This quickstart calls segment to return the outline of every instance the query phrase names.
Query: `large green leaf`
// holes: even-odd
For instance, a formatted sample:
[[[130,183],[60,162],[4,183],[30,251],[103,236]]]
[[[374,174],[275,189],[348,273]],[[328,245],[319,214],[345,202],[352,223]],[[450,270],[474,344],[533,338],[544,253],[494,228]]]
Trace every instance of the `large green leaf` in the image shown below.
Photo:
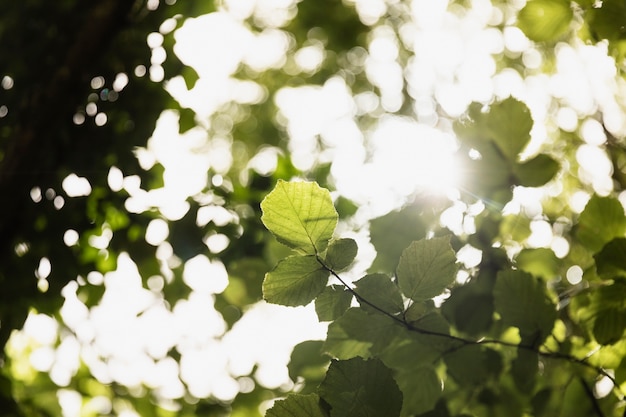
[[[376,257],[369,271],[390,273],[395,270],[402,252],[412,242],[424,238],[426,234],[426,228],[422,213],[413,206],[408,206],[399,211],[391,212],[384,216],[375,219],[370,222],[370,239],[376,250]]]
[[[335,271],[340,271],[348,267],[353,261],[357,255],[358,247],[355,241],[349,238],[343,238],[332,241],[328,247],[325,259],[326,264]]]
[[[316,385],[323,380],[330,358],[326,355],[322,353],[323,341],[319,340],[307,340],[296,345],[292,352],[288,366],[289,376],[293,382],[298,382],[299,377],[303,378],[307,384],[312,383]]]
[[[272,407],[266,412],[266,417],[328,417],[328,415],[324,409],[320,405],[320,400],[318,394],[309,394],[305,395],[299,394],[291,394],[286,399],[276,401]]]
[[[280,242],[292,248],[311,255],[321,253],[326,247],[333,234],[338,221],[338,215],[333,205],[329,191],[320,187],[316,182],[287,182],[279,180],[276,186],[264,199],[261,203],[261,208],[263,212],[261,219],[266,227],[273,233]]]
[[[457,269],[455,253],[451,247],[449,237],[440,237],[432,239],[416,241],[403,251],[397,270],[398,286],[405,296],[415,301],[420,301],[432,298],[442,293],[444,289],[454,281]]]
[[[523,393],[531,393],[535,385],[539,365],[537,353],[526,349],[518,349],[518,356],[512,361],[510,372],[516,387]]]
[[[441,396],[442,390],[442,384],[440,379],[435,371],[432,367],[427,366],[416,369],[396,372],[395,379],[403,395],[403,401],[401,415],[403,417],[418,415],[433,409]]]
[[[393,283],[389,277],[383,274],[370,274],[355,282],[356,286],[356,291],[362,298],[359,302],[364,310],[376,313],[377,309],[371,306],[373,305],[390,314],[396,314],[403,311],[403,302],[401,294],[397,286]]]
[[[494,290],[494,300],[496,310],[500,315],[504,324],[508,326],[513,326],[518,328],[522,337],[531,336],[535,337],[537,341],[542,341],[551,333],[556,317],[556,308],[548,297],[545,284],[540,280],[525,272],[517,270],[507,270],[498,272]]]
[[[594,195],[587,204],[584,210],[581,214],[577,225],[576,236],[582,244],[595,253],[599,251],[603,246],[614,238],[619,237],[623,237],[626,233],[626,217],[624,213],[624,208],[618,199],[611,197],[601,197]]]
[[[333,361],[330,366],[325,379],[320,386],[319,391],[320,395],[331,407],[330,416],[335,417],[399,417],[402,404],[402,394],[393,378],[392,373],[381,361],[375,359],[369,360],[364,360],[360,358],[354,358],[346,361]]]
[[[568,0],[529,0],[518,15],[518,25],[526,35],[530,39],[537,42],[555,41],[568,31],[573,17],[573,11]]]
[[[513,172],[517,180],[517,184],[527,187],[538,187],[543,185],[553,179],[560,169],[559,163],[548,155],[542,154],[522,163],[517,163],[513,165]]]
[[[522,102],[510,97],[500,102],[494,103],[487,110],[482,103],[473,103],[469,106],[466,118],[455,122],[454,129],[457,134],[466,144],[480,152],[484,159],[492,143],[496,145],[502,158],[511,162],[516,162],[520,153],[526,146],[530,139],[530,132],[533,122],[528,107]]]
[[[352,293],[348,291],[341,285],[331,285],[324,289],[315,300],[315,306],[316,312],[320,321],[333,321],[342,315],[350,306],[353,297]]]
[[[611,279],[617,276],[622,276],[626,277],[626,238],[617,238],[612,240],[603,247],[600,252],[594,255],[597,272],[601,277]]]
[[[399,326],[390,318],[381,314],[369,314],[360,308],[350,308],[338,319],[330,324],[324,348],[325,351],[338,358],[346,359],[355,356],[368,357],[379,354],[382,350],[386,348],[390,341],[398,335],[403,329]]]
[[[440,351],[436,349],[421,335],[415,332],[404,332],[389,341],[387,345],[380,354],[380,358],[389,368],[399,371],[405,371],[419,368],[429,365],[438,359],[441,355]]]
[[[523,250],[515,257],[516,266],[520,269],[536,276],[542,277],[548,280],[552,279],[558,275],[559,269],[561,263],[552,250],[547,248],[532,248]]]
[[[326,286],[328,281],[329,273],[318,261],[315,256],[309,255],[307,256],[293,256],[286,258],[278,263],[274,270],[267,273],[262,286],[264,299],[271,303],[291,306],[306,305],[322,292]]]
[[[605,345],[613,344],[619,341],[622,337],[626,328],[626,309],[610,307],[600,310],[595,319],[593,327],[593,333],[598,343]]]
[[[502,366],[502,359],[497,352],[479,345],[471,345],[458,349],[444,356],[447,372],[451,376],[461,385],[471,386],[475,386],[488,383],[488,378],[497,376],[501,370]]]
[[[486,122],[491,138],[496,144],[500,150],[509,161],[517,161],[520,152],[525,148],[530,139],[530,133],[533,123],[528,107],[522,102],[510,97],[502,101],[491,106]]]

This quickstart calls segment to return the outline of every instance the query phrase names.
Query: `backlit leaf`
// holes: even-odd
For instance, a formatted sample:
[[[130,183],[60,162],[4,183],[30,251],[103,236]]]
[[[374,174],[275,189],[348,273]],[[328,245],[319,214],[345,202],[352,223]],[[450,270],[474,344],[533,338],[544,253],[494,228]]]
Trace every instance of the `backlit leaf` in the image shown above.
[[[333,205],[329,191],[320,187],[315,182],[286,182],[280,179],[276,186],[264,199],[261,203],[261,208],[263,212],[261,219],[269,231],[273,233],[280,242],[292,248],[311,255],[320,253],[327,247],[328,243],[334,232],[338,219],[338,215]]]
[[[533,123],[528,107],[522,102],[512,98],[508,98],[498,103],[493,104],[485,117],[490,136],[507,159],[511,161],[516,161],[520,153],[526,146],[530,138],[530,133]]]
[[[322,292],[328,283],[329,272],[320,265],[315,256],[291,256],[279,262],[275,268],[266,274],[263,284],[263,295],[265,300],[271,303],[291,306],[306,305]]]
[[[403,311],[403,302],[401,294],[397,286],[393,283],[389,277],[383,274],[369,274],[354,283],[357,285],[356,291],[359,295],[372,304],[386,312],[392,314],[396,314]],[[359,300],[362,308],[367,311],[376,312],[377,310],[365,302]]]
[[[320,386],[319,394],[331,407],[330,417],[399,417],[402,404],[402,394],[393,378],[392,373],[381,361],[375,359],[369,360],[364,360],[360,358],[354,358],[346,361],[333,361],[330,366],[325,379]]]
[[[603,246],[614,238],[619,237],[623,237],[626,233],[626,218],[622,204],[616,198],[610,197],[600,197],[594,194],[589,201],[581,214],[577,225],[576,236],[584,246],[594,252],[598,252]]]
[[[323,341],[319,340],[307,340],[296,345],[292,351],[288,368],[289,376],[293,382],[298,382],[298,377],[303,377],[307,383],[311,381],[317,383],[321,382],[325,373],[330,358],[326,355],[322,353]]]
[[[382,351],[399,332],[403,330],[400,326],[396,325],[392,319],[382,314],[369,314],[359,308],[349,308],[345,314],[330,324],[324,349],[327,352],[336,357],[346,359],[357,355],[363,357],[369,357],[377,354]]]
[[[593,333],[598,343],[605,345],[613,344],[620,340],[622,337],[626,328],[626,310],[617,308],[605,308],[599,312],[595,319],[593,327]]]
[[[352,239],[348,238],[342,238],[331,242],[327,249],[325,260],[326,264],[335,271],[340,271],[348,267],[356,257],[358,249],[356,242]]]
[[[266,417],[328,417],[328,414],[322,408],[320,405],[320,400],[318,394],[309,394],[305,395],[297,394],[291,394],[286,399],[276,401],[272,407],[266,412]]]
[[[560,169],[559,163],[548,155],[542,154],[522,163],[514,164],[513,171],[519,185],[527,187],[538,187],[543,185],[553,179]]]
[[[518,25],[526,35],[530,39],[537,42],[555,41],[568,31],[573,17],[573,11],[568,0],[529,0],[518,15]]]
[[[522,250],[515,259],[517,267],[522,270],[536,276],[542,277],[549,280],[558,275],[560,264],[559,260],[551,249],[545,248],[533,248]]]
[[[319,321],[333,321],[342,315],[350,306],[353,297],[352,293],[348,291],[341,285],[331,285],[324,289],[315,300],[315,308]]]
[[[457,269],[455,253],[451,247],[449,237],[440,237],[432,239],[416,241],[403,251],[397,270],[398,284],[404,295],[415,301],[420,301],[432,298],[442,293],[444,289],[454,281]]]
[[[487,383],[490,376],[496,376],[499,372],[502,366],[502,360],[499,354],[492,350],[479,345],[470,345],[456,350],[444,356],[444,359],[448,374],[454,378],[461,385],[473,386]]]
[[[597,253],[594,257],[596,264],[597,273],[602,277],[610,279],[614,278],[616,276],[626,276],[626,238],[615,238],[604,246],[601,251]]]
[[[442,384],[440,379],[435,371],[432,367],[427,366],[416,369],[396,372],[395,379],[403,395],[403,401],[401,413],[401,417],[406,417],[420,414],[433,409],[441,396],[442,390]]]
[[[408,206],[399,211],[395,211],[381,217],[375,219],[370,222],[370,236],[371,242],[376,249],[377,254],[370,271],[375,272],[379,272],[392,273],[396,268],[402,252],[412,242],[424,238],[426,234],[426,230],[422,214],[412,206]]]
[[[556,318],[556,308],[547,295],[545,284],[540,280],[525,272],[517,270],[505,270],[498,273],[494,289],[494,297],[495,307],[505,325],[517,327],[522,337],[533,335],[539,332],[538,340],[543,340],[550,334]]]

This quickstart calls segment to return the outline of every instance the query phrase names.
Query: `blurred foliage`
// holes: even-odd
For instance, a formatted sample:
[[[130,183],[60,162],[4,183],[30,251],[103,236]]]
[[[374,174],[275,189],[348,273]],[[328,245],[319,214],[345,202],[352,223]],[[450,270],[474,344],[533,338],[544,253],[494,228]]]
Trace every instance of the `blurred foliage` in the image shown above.
[[[237,380],[241,390],[232,401],[194,397],[184,385],[184,394],[171,401],[148,385],[130,386],[98,376],[78,352],[77,365],[64,385],[49,371],[37,371],[29,361],[40,347],[20,331],[30,313],[54,318],[57,335],[50,345],[58,351],[77,337],[60,310],[73,291],[87,310],[100,306],[105,290],[102,277],[118,268],[118,260],[128,254],[137,266],[142,286],[170,311],[195,292],[185,279],[185,266],[199,255],[224,265],[229,278],[225,289],[211,296],[228,332],[263,295],[282,304],[305,304],[313,300],[320,321],[330,322],[327,341],[305,341],[294,348],[288,371],[298,394],[276,404],[266,415],[402,415],[611,416],[623,414],[626,377],[625,237],[626,229],[622,192],[626,189],[626,135],[604,125],[602,105],[591,115],[577,115],[577,127],[587,118],[601,123],[608,141],[598,146],[612,164],[612,190],[599,194],[583,172],[576,154],[585,143],[579,128],[567,131],[548,125],[548,141],[527,155],[535,116],[520,98],[473,102],[460,117],[450,117],[433,95],[438,127],[459,137],[458,159],[462,169],[462,193],[456,202],[415,194],[408,203],[363,224],[363,207],[334,191],[333,165],[323,155],[328,145],[318,136],[311,166],[302,170],[292,157],[291,131],[275,99],[282,88],[323,85],[335,76],[344,81],[350,95],[367,94],[373,104],[354,113],[354,122],[365,134],[389,113],[415,120],[420,93],[409,81],[409,63],[422,52],[407,42],[413,17],[410,1],[365,2],[332,0],[301,0],[287,6],[287,17],[278,24],[252,12],[242,23],[254,35],[277,30],[287,38],[283,62],[262,70],[240,62],[232,78],[259,85],[262,98],[249,103],[229,99],[207,117],[179,104],[164,87],[179,75],[188,90],[197,85],[201,76],[174,53],[176,31],[188,19],[228,9],[228,1],[138,0],[58,1],[26,0],[0,3],[0,245],[0,416],[65,416],[61,398],[78,394],[82,416],[119,415],[130,409],[143,416],[260,416],[274,398],[285,396],[291,387],[264,388],[253,371]],[[564,45],[601,44],[615,60],[617,85],[622,85],[626,51],[626,6],[622,0],[529,0],[525,3],[492,0],[500,17],[487,25],[499,33],[514,25],[523,32],[543,61],[532,69],[521,53],[493,53],[496,71],[515,70],[520,76],[551,75],[556,69],[556,53]],[[356,294],[335,280],[325,287],[321,280],[336,274],[356,256],[356,242],[348,237],[330,241],[324,254],[308,249],[285,263],[294,252],[275,241],[262,224],[261,203],[280,180],[311,179],[334,192],[328,214],[339,222],[338,233],[353,227],[367,233],[375,253],[367,275],[355,282]],[[197,132],[228,141],[232,163],[225,169],[208,168],[204,189],[182,202],[189,208],[180,216],[167,216],[158,205],[136,208],[132,200],[138,193],[163,189],[169,167],[140,159],[164,110],[178,114],[180,134]],[[395,107],[385,104],[385,91],[367,69],[373,40],[382,33],[395,41],[401,103]],[[421,274],[429,266],[416,261],[440,254],[449,260],[468,246],[482,253],[475,265],[443,268]],[[532,229],[542,221],[567,248],[564,252],[531,243]],[[514,209],[516,192],[539,187],[546,191],[537,208]],[[301,69],[294,57],[309,46],[322,50],[320,65]],[[153,221],[164,221],[169,231],[164,245],[149,244],[145,236]],[[329,269],[286,290],[281,286],[321,260]],[[63,182],[72,177],[87,180],[90,190],[75,196]],[[451,209],[457,210],[463,228],[450,231],[441,219]],[[474,2],[461,0],[448,3],[448,11],[459,16],[468,13]],[[273,154],[276,166],[266,170],[254,166],[255,156]],[[207,243],[213,236],[226,236],[228,243],[218,251]],[[175,346],[164,356],[179,362],[183,353]],[[563,103],[556,98],[547,106],[551,118]],[[589,201],[583,206],[572,203],[581,192]],[[445,299],[430,300],[433,292],[444,292]],[[162,61],[153,56],[162,48],[166,55]],[[425,298],[410,292],[427,288]],[[160,41],[149,46],[149,35]]]

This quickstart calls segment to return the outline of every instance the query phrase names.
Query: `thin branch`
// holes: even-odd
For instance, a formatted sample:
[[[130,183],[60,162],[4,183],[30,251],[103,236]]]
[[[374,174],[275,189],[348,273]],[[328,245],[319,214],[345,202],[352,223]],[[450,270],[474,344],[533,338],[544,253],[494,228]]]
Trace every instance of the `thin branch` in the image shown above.
[[[625,397],[616,379],[607,371],[601,367],[591,364],[584,358],[578,358],[568,354],[557,352],[543,351],[534,346],[514,343],[495,339],[484,339],[474,340],[439,332],[419,328],[412,325],[405,319],[392,314],[386,311],[373,303],[362,296],[344,280],[318,256],[317,259],[321,266],[340,282],[360,303],[366,304],[382,314],[397,322],[408,330],[426,335],[444,338],[460,343],[461,344],[444,353],[448,353],[468,345],[485,345],[490,344],[526,350],[536,353],[539,357],[564,360],[578,364],[592,370],[598,374],[608,378],[613,383],[613,389],[623,401]],[[594,396],[594,408],[600,417],[604,417]],[[590,388],[582,381],[586,390]]]

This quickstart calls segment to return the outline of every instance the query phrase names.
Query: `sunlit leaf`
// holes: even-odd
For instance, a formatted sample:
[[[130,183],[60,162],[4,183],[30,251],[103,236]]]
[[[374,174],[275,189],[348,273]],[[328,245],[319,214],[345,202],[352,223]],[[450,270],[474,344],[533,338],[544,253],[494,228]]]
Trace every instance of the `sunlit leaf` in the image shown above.
[[[402,252],[397,270],[398,284],[404,295],[416,301],[426,300],[441,294],[445,288],[454,281],[457,269],[455,253],[451,247],[449,237],[440,237],[427,240],[422,240],[414,242]]]
[[[594,194],[585,207],[579,218],[575,235],[581,243],[593,252],[598,252],[603,246],[614,238],[619,237],[623,237],[626,233],[626,217],[624,213],[624,209],[619,200],[612,197],[600,197]]]
[[[538,187],[543,185],[553,179],[560,169],[559,163],[548,155],[541,154],[527,161],[513,165],[513,172],[519,185],[527,187]]]
[[[324,250],[333,234],[338,220],[338,215],[333,205],[329,191],[320,187],[315,182],[286,182],[280,179],[276,186],[264,199],[260,205],[263,212],[261,219],[266,227],[272,232],[281,243],[307,254],[317,254]]]
[[[359,301],[363,310],[374,312],[379,311],[371,306],[373,305],[386,312],[392,314],[396,314],[403,311],[403,302],[401,294],[397,286],[393,283],[389,277],[383,274],[370,274],[355,282],[357,293],[363,298]],[[364,302],[363,299],[370,303]]]
[[[370,238],[372,243],[376,249],[376,258],[370,270],[373,272],[381,272],[390,273],[394,271],[397,266],[398,262],[403,250],[410,245],[411,242],[424,238],[426,234],[426,230],[422,214],[413,207],[409,206],[399,211],[395,211],[381,217],[375,219],[370,222]]]
[[[516,387],[522,392],[526,393],[530,393],[534,387],[539,364],[537,353],[526,349],[518,349],[517,357],[511,362],[511,374]]]
[[[573,17],[573,12],[569,0],[529,0],[518,15],[518,24],[527,37],[536,42],[555,41],[568,31]]]
[[[498,273],[494,289],[494,295],[495,307],[505,325],[517,327],[523,337],[539,333],[538,339],[543,340],[550,334],[556,318],[556,308],[547,295],[545,284],[540,280],[525,272],[517,270],[505,270]]]
[[[322,292],[328,283],[329,272],[320,265],[315,256],[291,256],[279,262],[274,270],[266,274],[263,284],[263,295],[265,300],[272,303],[290,306],[306,305]]]
[[[520,252],[515,259],[516,264],[518,268],[533,275],[547,279],[551,279],[558,275],[560,264],[559,260],[551,249],[545,248],[534,248],[530,249],[525,249]]]
[[[309,340],[300,343],[294,347],[288,366],[289,376],[293,382],[298,382],[298,377],[302,377],[308,384],[312,382],[316,384],[320,382],[325,374],[330,358],[326,355],[322,353],[323,341],[317,340]]]
[[[392,319],[381,314],[369,314],[359,308],[350,308],[339,318],[330,324],[324,349],[327,352],[336,357],[345,359],[356,356],[367,357],[378,354],[388,345],[389,341],[395,337],[402,329],[400,326],[396,325]]]
[[[530,138],[530,133],[533,123],[528,107],[522,102],[510,97],[498,103],[492,105],[486,116],[486,122],[491,138],[509,161],[517,161],[520,152],[525,148]]]
[[[341,285],[332,285],[327,287],[319,294],[315,300],[315,308],[319,321],[333,321],[342,315],[350,306],[353,297],[352,293],[348,291]]]
[[[276,401],[273,406],[269,409],[265,415],[267,417],[328,417],[328,415],[320,405],[320,400],[318,394],[309,394],[305,395],[299,394],[291,394],[286,399]]]
[[[403,395],[403,400],[401,414],[402,417],[406,417],[420,414],[432,410],[442,394],[442,384],[440,379],[435,371],[432,367],[427,366],[416,369],[396,373],[395,379]]]
[[[402,394],[393,378],[392,373],[380,360],[364,360],[360,358],[354,358],[346,361],[333,361],[330,366],[325,379],[320,386],[319,391],[320,396],[331,406],[330,416],[335,417],[392,417],[399,416],[402,405]]]
[[[326,264],[335,271],[340,271],[348,267],[356,257],[358,249],[356,242],[352,239],[348,238],[341,238],[333,241],[329,244],[325,258]]]
[[[493,297],[491,293],[486,293],[477,288],[474,284],[468,284],[466,285],[453,288],[450,295],[446,300],[442,306],[442,313],[458,330],[471,335],[477,335],[488,330],[492,323],[494,308]]]
[[[430,364],[440,357],[441,353],[428,342],[431,340],[426,340],[419,334],[415,332],[403,333],[388,342],[388,344],[380,354],[380,358],[389,368],[400,371],[404,371],[412,369],[416,369]]]
[[[597,272],[601,277],[610,279],[619,276],[626,276],[626,238],[617,238],[612,240],[603,247],[600,252],[594,255]]]
[[[444,356],[447,371],[460,385],[473,386],[488,383],[488,378],[497,376],[502,368],[502,359],[498,353],[491,349],[478,345],[470,345],[456,350]]]
[[[599,312],[595,319],[593,327],[593,333],[598,343],[605,345],[613,344],[620,340],[622,337],[626,328],[626,309],[621,308],[605,308]]]

